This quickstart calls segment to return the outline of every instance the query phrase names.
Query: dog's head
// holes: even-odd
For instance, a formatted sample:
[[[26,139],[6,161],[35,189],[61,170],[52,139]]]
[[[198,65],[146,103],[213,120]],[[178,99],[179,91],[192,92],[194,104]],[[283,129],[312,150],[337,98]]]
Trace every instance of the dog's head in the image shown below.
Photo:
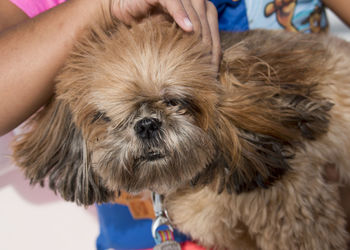
[[[215,152],[215,147],[212,133],[218,96],[217,72],[211,62],[210,49],[196,36],[185,33],[170,22],[161,18],[151,18],[145,22],[129,27],[119,24],[114,24],[109,28],[95,28],[77,46],[57,80],[57,88],[56,93],[50,104],[31,121],[31,130],[16,142],[14,156],[18,164],[24,168],[28,177],[35,183],[49,176],[51,188],[58,190],[65,199],[84,204],[109,200],[114,192],[121,189],[133,192],[148,189],[164,192],[188,182],[211,162]]]

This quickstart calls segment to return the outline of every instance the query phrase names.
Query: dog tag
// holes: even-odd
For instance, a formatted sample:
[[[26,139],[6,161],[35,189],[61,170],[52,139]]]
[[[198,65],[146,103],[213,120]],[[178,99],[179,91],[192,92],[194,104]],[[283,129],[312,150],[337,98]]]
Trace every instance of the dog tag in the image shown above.
[[[154,247],[153,250],[181,250],[181,248],[180,244],[174,241],[166,241],[162,242]]]

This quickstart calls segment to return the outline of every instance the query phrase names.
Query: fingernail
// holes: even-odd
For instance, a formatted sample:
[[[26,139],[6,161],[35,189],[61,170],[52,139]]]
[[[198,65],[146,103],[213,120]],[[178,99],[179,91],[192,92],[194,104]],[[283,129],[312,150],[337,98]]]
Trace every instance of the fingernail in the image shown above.
[[[193,26],[190,20],[188,20],[190,19],[186,17],[184,20],[184,24],[189,28],[192,28]]]

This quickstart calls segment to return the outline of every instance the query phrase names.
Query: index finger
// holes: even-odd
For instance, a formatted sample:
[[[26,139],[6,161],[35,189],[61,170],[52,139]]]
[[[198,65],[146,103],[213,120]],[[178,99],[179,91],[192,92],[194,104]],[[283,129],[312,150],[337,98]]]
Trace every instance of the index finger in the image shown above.
[[[159,2],[163,8],[165,8],[173,18],[175,21],[184,31],[189,32],[193,31],[193,26],[183,5],[181,1],[179,0],[160,0]]]

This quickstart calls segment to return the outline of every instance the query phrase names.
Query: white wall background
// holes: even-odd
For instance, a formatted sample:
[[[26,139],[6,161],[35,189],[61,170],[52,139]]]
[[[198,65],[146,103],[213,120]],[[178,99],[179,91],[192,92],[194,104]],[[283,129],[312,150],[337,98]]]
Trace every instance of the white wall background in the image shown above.
[[[19,169],[11,165],[7,158],[2,157],[0,160],[0,250],[42,250],[46,249],[55,250],[91,250],[95,249],[95,240],[98,234],[98,226],[96,210],[93,206],[87,209],[75,205],[64,201],[47,188],[43,188],[30,186]],[[5,147],[3,142],[11,140],[11,135],[7,135],[1,139],[0,147]],[[5,149],[0,149],[1,153]]]
[[[0,155],[0,250],[91,250],[95,249],[95,240],[98,234],[98,225],[96,211],[94,207],[87,209],[63,201],[58,197],[46,188],[32,187],[28,185],[28,181],[24,180],[23,174],[16,168],[10,165],[9,161]],[[331,32],[350,41],[350,30],[343,25],[332,13],[328,13],[331,25]],[[0,139],[4,142],[10,140],[10,136],[8,135]],[[0,143],[1,148],[5,143]],[[0,148],[0,152],[4,151]]]

